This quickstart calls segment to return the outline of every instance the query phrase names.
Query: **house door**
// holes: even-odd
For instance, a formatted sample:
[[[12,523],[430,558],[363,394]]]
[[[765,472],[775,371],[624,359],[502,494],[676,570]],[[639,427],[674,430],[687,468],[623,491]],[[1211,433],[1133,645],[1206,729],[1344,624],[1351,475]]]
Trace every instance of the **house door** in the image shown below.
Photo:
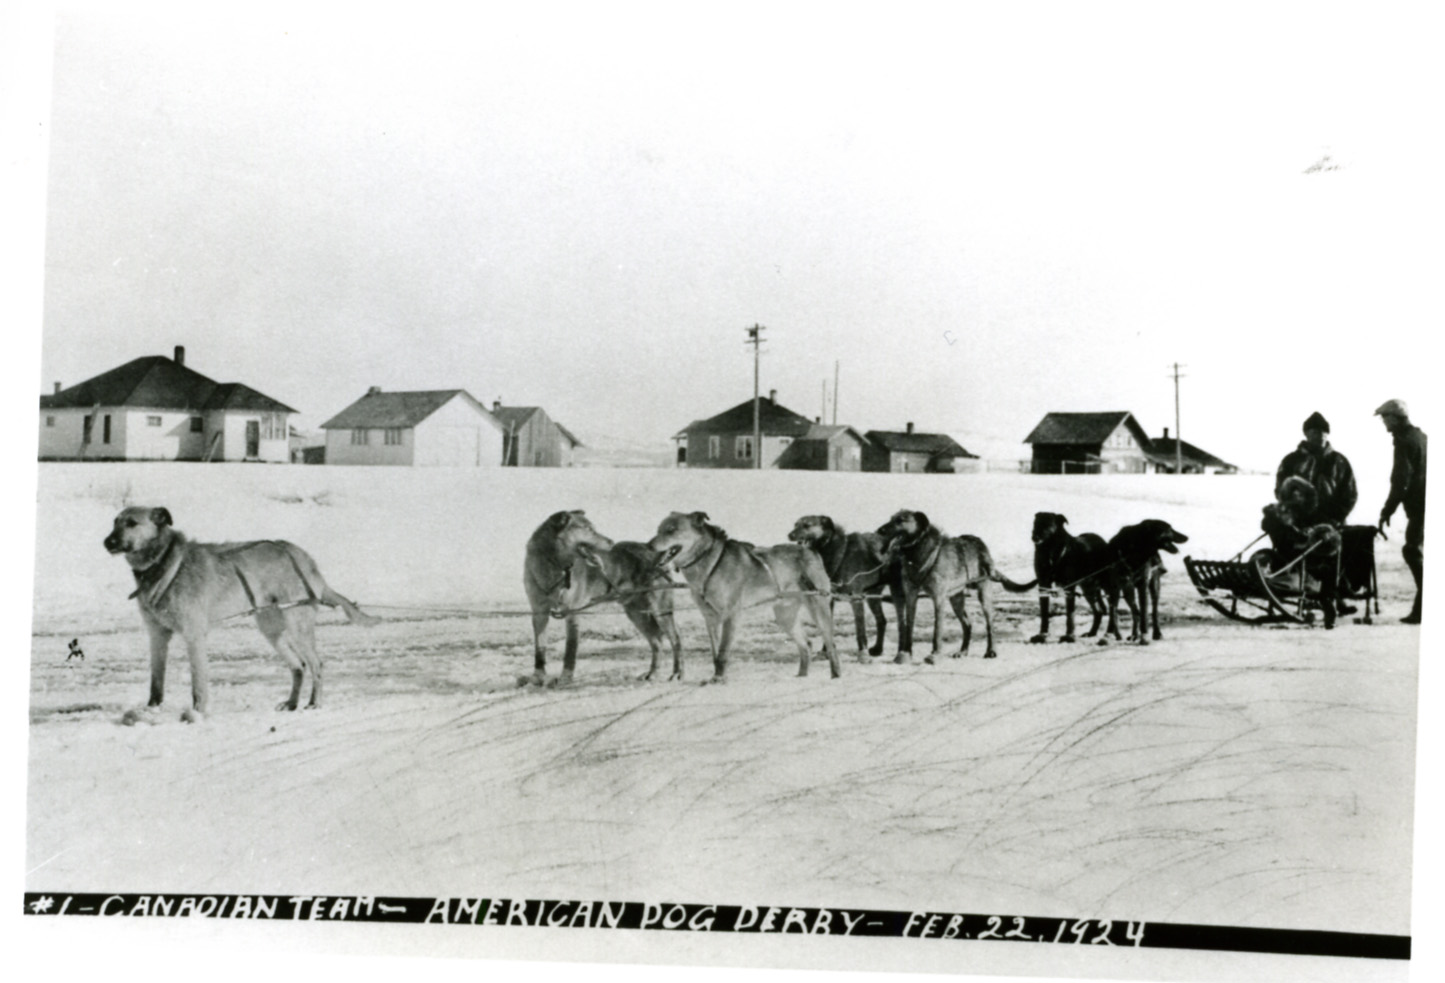
[[[260,426],[259,420],[248,420],[246,424],[245,445],[245,457],[250,458],[259,457]]]

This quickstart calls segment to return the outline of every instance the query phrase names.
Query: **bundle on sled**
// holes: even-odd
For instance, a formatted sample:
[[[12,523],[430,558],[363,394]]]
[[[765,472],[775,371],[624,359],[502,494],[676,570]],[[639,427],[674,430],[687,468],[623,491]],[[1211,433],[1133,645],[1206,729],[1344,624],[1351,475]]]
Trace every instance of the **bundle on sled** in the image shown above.
[[[1228,561],[1184,559],[1186,571],[1205,602],[1228,618],[1251,624],[1312,624],[1320,616],[1326,628],[1333,627],[1338,617],[1355,614],[1356,608],[1347,602],[1362,601],[1362,613],[1357,623],[1372,624],[1371,601],[1378,615],[1378,586],[1374,550],[1377,527],[1365,525],[1339,525],[1315,520],[1312,489],[1301,479],[1289,478],[1280,490],[1278,501],[1264,508],[1263,533]],[[1245,551],[1268,536],[1272,545],[1244,557]]]

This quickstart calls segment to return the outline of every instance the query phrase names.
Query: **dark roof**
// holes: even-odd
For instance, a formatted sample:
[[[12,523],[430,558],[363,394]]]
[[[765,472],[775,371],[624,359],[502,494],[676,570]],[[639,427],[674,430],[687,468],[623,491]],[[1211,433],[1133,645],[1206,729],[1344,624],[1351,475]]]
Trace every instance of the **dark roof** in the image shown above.
[[[1187,462],[1209,467],[1234,469],[1235,466],[1201,449],[1187,441],[1180,441],[1172,437],[1152,438],[1150,445],[1151,455],[1170,465],[1174,464],[1176,455],[1176,444],[1182,445],[1182,457]]]
[[[906,453],[926,453],[936,456],[971,458],[977,457],[970,453],[946,434],[940,434],[869,430],[866,435],[867,439],[891,452]]]
[[[491,411],[503,426],[504,432],[510,432],[513,427],[519,427],[542,408],[534,406],[498,406],[494,403]],[[574,447],[585,446],[576,436],[559,423],[554,420],[552,422],[560,432]]]
[[[749,399],[713,417],[692,422],[676,435],[749,434],[753,432],[753,400]],[[786,408],[766,397],[760,397],[758,401],[760,429],[761,434],[770,436],[805,437],[813,425],[811,420]]]
[[[91,408],[97,406],[125,406],[150,409],[203,410],[228,409],[295,413],[294,409],[240,383],[221,384],[165,356],[148,356],[133,360],[60,392],[40,397],[40,408]]]
[[[818,441],[827,442],[838,436],[849,433],[853,434],[860,442],[865,444],[869,441],[862,433],[848,425],[827,425],[815,423],[810,426],[809,431],[797,440],[802,441]]]
[[[502,425],[505,431],[510,431],[515,427],[519,427],[527,421],[540,408],[533,406],[498,406],[494,403],[491,411]]]
[[[1045,444],[1087,445],[1102,444],[1126,419],[1132,423],[1131,430],[1139,441],[1142,448],[1148,449],[1150,440],[1128,411],[1112,411],[1093,413],[1048,413],[1025,439],[1024,443]]]
[[[486,414],[485,408],[462,389],[433,391],[391,392],[370,391],[338,414],[320,426],[324,429],[371,429],[412,427],[424,420],[459,394]]]

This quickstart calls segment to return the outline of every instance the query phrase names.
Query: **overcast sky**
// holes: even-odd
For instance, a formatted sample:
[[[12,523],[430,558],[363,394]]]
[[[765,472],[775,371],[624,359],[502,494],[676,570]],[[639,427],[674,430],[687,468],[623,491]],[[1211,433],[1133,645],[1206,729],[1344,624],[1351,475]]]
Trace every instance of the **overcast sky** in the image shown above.
[[[98,11],[61,13],[55,35],[40,391],[75,383],[133,358],[186,345],[189,365],[219,381],[240,381],[301,410],[301,425],[315,427],[376,384],[386,389],[464,388],[486,403],[539,404],[581,436],[657,441],[752,395],[745,327],[766,326],[761,388],[808,417],[821,413],[822,386],[840,362],[839,420],[862,428],[947,430],[986,453],[1008,452],[1048,410],[1132,410],[1153,436],[1175,423],[1171,363],[1182,363],[1183,436],[1244,466],[1272,467],[1318,409],[1351,457],[1388,468],[1389,440],[1370,413],[1385,397],[1406,397],[1426,430],[1437,417],[1439,376],[1423,345],[1443,322],[1439,33],[1403,6],[1034,3],[963,5],[484,6],[467,20],[398,7],[392,17],[266,11],[220,17],[195,5],[156,16]]]

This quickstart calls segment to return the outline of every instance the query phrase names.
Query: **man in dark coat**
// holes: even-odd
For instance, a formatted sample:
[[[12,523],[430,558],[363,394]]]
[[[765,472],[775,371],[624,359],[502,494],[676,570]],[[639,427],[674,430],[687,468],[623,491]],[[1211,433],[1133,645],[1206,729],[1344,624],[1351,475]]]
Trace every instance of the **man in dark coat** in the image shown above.
[[[1288,478],[1294,476],[1302,478],[1312,485],[1317,495],[1318,520],[1342,526],[1359,498],[1352,468],[1347,458],[1331,446],[1328,440],[1329,424],[1322,414],[1315,412],[1302,424],[1305,440],[1282,460],[1276,475],[1276,493],[1277,497]]]
[[[1406,403],[1392,398],[1375,411],[1393,437],[1394,455],[1389,496],[1380,514],[1379,529],[1383,532],[1397,508],[1403,505],[1407,520],[1402,554],[1415,582],[1416,593],[1410,614],[1400,620],[1408,624],[1419,624],[1421,620],[1427,441],[1426,434],[1409,421]]]

